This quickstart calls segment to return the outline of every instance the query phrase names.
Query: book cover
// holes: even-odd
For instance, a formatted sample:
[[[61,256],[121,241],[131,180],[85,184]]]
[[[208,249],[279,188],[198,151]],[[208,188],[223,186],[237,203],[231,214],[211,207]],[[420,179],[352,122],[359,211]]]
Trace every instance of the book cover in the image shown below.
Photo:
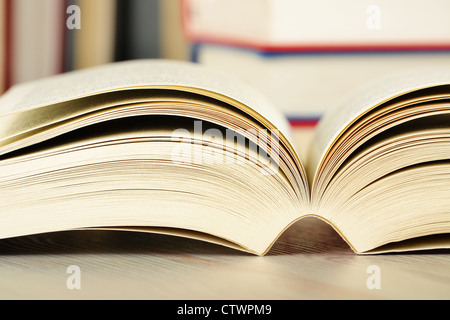
[[[409,2],[384,0],[375,2],[366,0],[355,2],[350,0],[342,1],[323,0],[319,1],[273,0],[242,1],[236,0],[183,0],[183,24],[186,37],[194,42],[240,46],[263,51],[281,52],[300,51],[312,52],[321,51],[339,51],[404,50],[408,51],[421,50],[450,50],[450,23],[448,17],[450,2],[443,0],[434,1],[432,5],[423,0]]]
[[[160,9],[160,4],[158,0],[118,0],[116,31],[116,49],[115,60],[118,61],[134,59],[141,59],[158,58],[161,56],[160,43],[161,39],[160,28],[160,19],[159,15]]]
[[[75,33],[74,46],[75,50],[74,55],[74,69],[80,69],[92,67],[113,62],[115,58],[116,24],[117,2],[112,0],[98,0],[94,1],[84,0],[78,0],[78,5],[82,13],[82,28]]]
[[[284,113],[288,117],[292,124],[297,126],[314,125],[329,108],[346,97],[356,87],[373,79],[411,68],[450,66],[450,51],[392,51],[334,52],[330,51],[310,53],[300,52],[280,53],[266,52],[238,47],[206,44],[198,44],[193,47],[192,60],[206,66],[227,72],[245,81],[267,95]]]
[[[6,10],[7,12],[6,4],[6,0],[0,0],[0,95],[5,91],[6,87],[6,64],[7,38],[7,34],[6,36],[7,31]]]
[[[59,73],[63,71],[64,59],[65,7],[64,6],[65,2],[57,0],[38,0],[34,1],[18,0],[16,1],[10,1],[8,6],[9,26],[9,32],[8,51],[10,51],[10,68],[8,84],[13,84],[25,82],[41,78]]]

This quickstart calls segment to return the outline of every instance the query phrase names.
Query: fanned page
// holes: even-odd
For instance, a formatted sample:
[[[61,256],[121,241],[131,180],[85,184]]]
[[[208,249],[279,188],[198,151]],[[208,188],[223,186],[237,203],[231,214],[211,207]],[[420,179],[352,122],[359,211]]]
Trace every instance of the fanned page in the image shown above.
[[[240,108],[279,136],[280,141],[284,143],[296,162],[302,176],[307,176],[299,156],[293,146],[293,140],[288,121],[280,111],[263,95],[247,84],[216,70],[209,69],[190,63],[178,61],[152,60],[135,60],[131,61],[109,64],[104,66],[82,70],[16,86],[9,90],[5,95],[0,98],[0,140],[6,141],[6,139],[22,134],[77,115],[77,113],[94,111],[97,105],[91,109],[87,106],[73,108],[67,107],[62,108],[57,104],[103,93],[123,91],[135,89],[153,88],[172,89],[196,93],[212,97]]]
[[[0,116],[4,116],[9,114],[33,109],[104,92],[147,87],[167,87],[191,89],[196,89],[211,93],[216,93],[237,101],[251,108],[269,121],[289,139],[291,139],[289,124],[283,115],[266,99],[252,88],[237,80],[217,71],[208,69],[189,63],[174,61],[152,60],[136,60],[107,65],[73,72],[38,81],[16,86],[0,99]]]
[[[385,102],[401,95],[418,90],[435,86],[447,85],[450,84],[450,70],[445,68],[422,68],[403,72],[395,73],[381,77],[369,83],[363,85],[337,103],[336,107],[330,110],[322,119],[316,131],[315,137],[309,153],[307,172],[310,183],[313,185],[322,160],[341,134],[347,128],[361,116]]]
[[[3,185],[0,238],[79,228],[125,228],[129,226],[141,230],[187,230],[197,235],[210,235],[221,243],[234,244],[247,251],[259,254],[265,253],[280,234],[309,207],[309,190],[303,167],[292,146],[288,121],[262,95],[246,85],[226,75],[191,63],[156,60],[124,62],[70,73],[14,87],[0,99],[0,153],[3,157],[0,176]],[[202,132],[198,132],[193,122],[202,119]],[[61,217],[61,208],[78,208],[67,211]],[[261,156],[261,150],[267,153],[274,151],[269,157]],[[207,161],[195,161],[198,154]],[[237,135],[228,138],[229,129]],[[224,134],[210,136],[212,131]],[[17,216],[27,223],[18,223]],[[138,122],[143,129],[136,131]],[[266,133],[259,136],[260,129]]]
[[[121,228],[128,226],[141,230],[188,230],[199,237],[259,254],[266,253],[282,232],[298,219],[311,215],[321,218],[334,227],[356,252],[365,253],[384,246],[423,236],[450,233],[449,209],[450,157],[450,70],[421,70],[392,76],[364,87],[349,100],[325,116],[316,132],[307,167],[311,190],[302,164],[291,142],[290,127],[283,114],[260,93],[225,74],[190,63],[158,60],[124,62],[70,73],[15,87],[0,99],[0,152],[3,156],[0,177],[2,181],[0,237],[4,237],[77,228]],[[229,166],[215,162],[217,154],[223,159],[238,159],[243,166]],[[238,139],[223,134],[211,136],[209,129],[236,132]],[[191,151],[206,155],[207,161],[192,162]],[[433,238],[428,247],[449,247],[450,242],[437,241]],[[60,209],[77,207],[82,213],[70,211],[61,220]],[[265,159],[251,144],[255,144],[266,153],[275,152]],[[203,131],[197,132],[194,123],[197,119],[204,122]],[[28,223],[17,225],[17,216]],[[182,129],[182,134],[174,139],[173,134]],[[266,132],[261,136],[254,133],[261,129]]]
[[[450,247],[450,233],[450,199],[447,194],[450,187],[450,125],[450,70],[443,68],[430,68],[389,75],[373,82],[356,91],[346,100],[331,112],[325,115],[316,131],[307,168],[311,189],[311,210],[327,221],[336,229],[355,251],[360,253],[371,252],[414,250],[418,249]]]

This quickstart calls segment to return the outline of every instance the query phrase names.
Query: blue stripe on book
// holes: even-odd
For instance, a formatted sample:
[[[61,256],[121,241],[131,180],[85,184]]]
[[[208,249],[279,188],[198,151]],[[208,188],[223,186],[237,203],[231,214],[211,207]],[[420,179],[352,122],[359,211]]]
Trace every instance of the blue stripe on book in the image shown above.
[[[410,55],[417,54],[441,54],[446,55],[450,54],[450,49],[444,48],[440,50],[436,49],[421,49],[421,48],[405,50],[389,50],[383,49],[377,50],[371,49],[363,50],[322,50],[290,51],[283,52],[281,51],[265,51],[238,46],[217,44],[215,43],[193,43],[191,47],[191,61],[198,62],[199,51],[200,51],[202,47],[210,47],[219,48],[224,50],[239,51],[248,53],[252,53],[263,58],[276,58],[283,57],[321,55],[325,56],[330,55],[339,55],[343,56],[354,55],[378,55],[376,56],[399,54],[397,55],[402,55],[406,54]]]

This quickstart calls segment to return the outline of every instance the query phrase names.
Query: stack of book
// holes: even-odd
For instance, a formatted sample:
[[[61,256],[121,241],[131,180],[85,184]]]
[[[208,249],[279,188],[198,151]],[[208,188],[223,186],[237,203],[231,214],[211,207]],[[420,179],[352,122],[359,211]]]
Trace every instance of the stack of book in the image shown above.
[[[92,67],[118,61],[137,59],[166,57],[183,59],[180,47],[166,41],[182,38],[178,0],[31,0],[0,0],[0,94],[13,85],[38,79],[65,72]],[[181,31],[177,30],[177,23]]]
[[[424,0],[410,2],[386,0],[337,1],[327,0],[316,1],[288,0],[183,0],[183,28],[187,39],[194,44],[192,57],[194,61],[230,72],[245,80],[262,91],[279,106],[294,124],[315,124],[330,106],[343,99],[360,85],[387,73],[422,67],[450,65],[450,2],[443,0],[434,1],[432,7]]]

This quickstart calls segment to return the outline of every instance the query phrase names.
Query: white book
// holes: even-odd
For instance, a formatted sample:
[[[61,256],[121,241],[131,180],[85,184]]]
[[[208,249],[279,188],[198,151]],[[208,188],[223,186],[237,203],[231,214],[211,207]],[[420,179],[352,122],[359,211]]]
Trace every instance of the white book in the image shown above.
[[[265,94],[289,119],[318,119],[337,103],[343,100],[358,86],[374,79],[383,77],[387,74],[399,72],[413,68],[438,67],[450,67],[450,51],[436,52],[332,52],[275,54],[216,45],[205,45],[196,46],[195,53],[195,61],[206,66],[227,72],[245,81]]]
[[[32,1],[24,0],[16,0],[12,2],[12,24],[11,28],[12,36],[12,64],[11,84],[16,84],[34,80],[57,74],[61,72],[63,68],[63,50],[64,46],[63,39],[63,35],[66,27],[64,17],[65,13],[64,2],[57,0],[36,0]]]
[[[210,41],[222,43],[230,43],[270,50],[278,50],[348,48],[356,49],[367,48],[415,48],[419,47],[436,48],[450,48],[450,20],[447,15],[450,10],[450,2],[445,0],[435,0],[431,2],[423,0],[408,1],[396,0],[343,0],[339,1],[327,0],[306,1],[298,0],[184,0],[184,13],[183,17],[185,33],[193,41]]]

